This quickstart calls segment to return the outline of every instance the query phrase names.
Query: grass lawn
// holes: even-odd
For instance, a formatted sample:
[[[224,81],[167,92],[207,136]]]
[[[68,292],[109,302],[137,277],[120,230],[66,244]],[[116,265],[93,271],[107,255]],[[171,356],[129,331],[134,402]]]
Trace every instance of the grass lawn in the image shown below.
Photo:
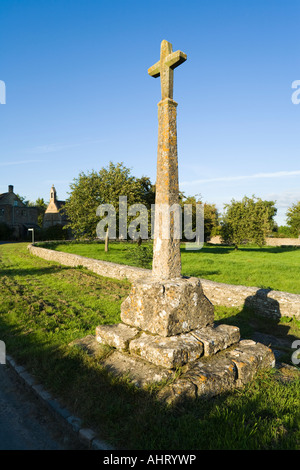
[[[60,397],[63,404],[83,419],[86,426],[94,427],[99,433],[99,437],[105,439],[117,448],[133,450],[262,449],[300,449],[299,414],[300,386],[299,376],[291,375],[289,379],[278,370],[261,371],[256,378],[243,389],[228,393],[209,401],[197,400],[174,407],[166,407],[155,399],[160,385],[140,391],[131,385],[125,377],[117,379],[102,368],[97,360],[75,347],[68,346],[71,340],[95,333],[95,327],[101,323],[114,323],[119,321],[120,304],[129,292],[130,283],[101,277],[81,268],[64,267],[28,254],[27,244],[0,244],[0,339],[6,342],[7,352],[19,363],[24,365],[56,396]],[[250,311],[217,307],[216,320],[237,325],[241,328],[242,335],[249,338],[254,331],[270,332],[291,338],[300,337],[300,323],[290,319],[277,322],[256,316]],[[109,354],[109,348],[103,347],[103,355]],[[291,355],[291,349],[287,354],[286,361]]]
[[[234,251],[234,247],[224,246],[217,246],[205,245],[200,251],[186,251],[183,244],[181,251],[182,257],[182,275],[193,276],[229,284],[252,286],[277,290],[300,294],[300,248],[286,247],[264,247],[246,246]],[[109,251],[105,252],[103,243],[66,243],[49,245],[54,249],[71,253],[75,253],[83,256],[110,261],[122,264],[140,265],[132,243],[111,243]]]

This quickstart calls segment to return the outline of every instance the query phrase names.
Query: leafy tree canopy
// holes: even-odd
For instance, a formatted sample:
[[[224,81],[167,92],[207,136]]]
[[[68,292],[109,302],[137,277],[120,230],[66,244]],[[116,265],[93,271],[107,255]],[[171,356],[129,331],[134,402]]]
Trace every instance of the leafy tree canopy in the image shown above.
[[[296,202],[298,203],[293,204],[291,208],[289,208],[286,215],[287,223],[291,229],[294,236],[299,236],[300,234],[300,201]]]
[[[100,218],[96,214],[97,207],[102,204],[112,204],[116,210],[117,218],[119,211],[119,196],[126,196],[128,206],[139,203],[141,203],[149,207],[154,201],[154,188],[149,178],[145,176],[137,178],[132,175],[130,169],[125,167],[123,163],[119,163],[115,164],[110,162],[108,167],[103,167],[97,172],[93,170],[85,175],[82,171],[70,186],[71,189],[70,196],[66,202],[65,209],[69,222],[67,227],[71,229],[76,238],[84,237],[93,238],[96,236],[96,228]]]
[[[245,197],[240,201],[236,201],[233,199],[230,204],[226,204],[221,227],[221,236],[224,242],[234,244],[236,249],[243,243],[253,243],[260,246],[264,245],[266,236],[272,231],[274,224],[273,218],[276,214],[277,210],[274,205],[275,201],[264,201],[261,199],[254,196],[251,198]]]
[[[186,205],[192,205],[192,229],[195,230],[196,226],[196,206],[199,204],[203,205],[204,214],[204,241],[213,236],[216,230],[218,225],[218,219],[219,217],[217,209],[214,204],[205,203],[203,204],[202,199],[200,194],[193,196],[186,196],[181,191],[180,196],[180,203],[183,208],[185,204]]]

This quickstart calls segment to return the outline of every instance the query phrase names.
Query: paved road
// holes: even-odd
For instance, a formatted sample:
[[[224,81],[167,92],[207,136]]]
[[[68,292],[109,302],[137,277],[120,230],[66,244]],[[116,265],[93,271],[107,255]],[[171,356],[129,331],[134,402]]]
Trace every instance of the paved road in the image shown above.
[[[68,450],[85,449],[82,445],[70,431],[57,419],[51,413],[30,390],[26,389],[16,374],[8,365],[0,364],[0,450]]]

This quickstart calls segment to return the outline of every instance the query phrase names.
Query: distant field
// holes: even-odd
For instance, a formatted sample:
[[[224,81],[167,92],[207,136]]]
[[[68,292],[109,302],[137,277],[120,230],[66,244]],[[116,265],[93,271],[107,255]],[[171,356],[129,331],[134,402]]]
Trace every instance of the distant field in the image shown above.
[[[300,294],[300,249],[291,247],[264,247],[246,246],[234,251],[233,247],[205,245],[200,251],[186,251],[183,244],[182,251],[182,275],[194,276],[225,283],[239,285],[253,286],[261,288],[266,288]],[[103,243],[68,243],[51,246],[57,250],[89,257],[124,264],[139,266],[139,261],[132,256],[133,245],[129,243],[110,243],[109,252],[105,252]]]

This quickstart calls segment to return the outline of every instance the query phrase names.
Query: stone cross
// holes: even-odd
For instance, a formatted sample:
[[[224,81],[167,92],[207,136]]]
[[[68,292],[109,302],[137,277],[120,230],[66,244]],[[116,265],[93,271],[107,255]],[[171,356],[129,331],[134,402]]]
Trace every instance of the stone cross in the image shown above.
[[[165,238],[164,225],[166,222],[167,211],[175,204],[178,209],[179,197],[178,168],[177,145],[177,134],[176,111],[177,104],[173,99],[173,70],[187,59],[187,55],[180,51],[172,52],[172,45],[164,39],[161,44],[160,60],[148,70],[150,76],[161,78],[161,85],[162,99],[158,104],[158,120],[159,124],[158,137],[157,169],[156,188],[155,215],[153,254],[153,262],[152,275],[157,278],[162,279],[171,279],[181,277],[180,237],[176,236],[174,229],[176,221],[176,213],[170,212],[170,223],[169,238]]]
[[[182,212],[179,205],[179,194],[178,171],[176,115],[177,104],[173,99],[173,69],[186,59],[186,55],[179,51],[173,53],[171,44],[162,40],[160,61],[148,70],[149,74],[154,77],[161,76],[162,98],[158,105],[158,142],[155,214],[152,275],[139,278],[132,283],[130,294],[121,305],[121,320],[126,325],[134,328],[134,335],[144,332],[135,342],[131,341],[129,347],[131,351],[158,365],[163,363],[167,367],[165,359],[172,356],[175,360],[182,354],[190,360],[192,356],[181,343],[187,341],[190,345],[190,340],[182,336],[187,333],[213,324],[214,316],[213,306],[204,295],[200,279],[181,276],[181,260],[180,249],[181,231],[176,233],[176,217],[173,212],[167,221],[169,236],[166,237],[164,208],[168,212],[172,207],[177,206],[181,222]],[[143,355],[148,348],[148,339],[151,344],[148,356]],[[160,337],[164,338],[161,343]]]
[[[172,44],[165,40],[163,40],[161,44],[160,56],[160,60],[155,64],[151,67],[148,70],[149,75],[155,78],[161,76],[161,84],[162,100],[166,98],[173,99],[173,77],[174,73],[173,70],[187,59],[187,55],[180,51],[172,52]]]
[[[157,212],[158,204],[162,203],[168,206],[179,202],[176,121],[176,104],[173,100],[173,69],[187,58],[182,52],[173,53],[171,44],[164,40],[161,45],[161,57],[159,62],[149,69],[149,75],[156,77],[161,76],[162,99],[158,104],[158,115],[159,123],[154,238],[153,267],[151,276],[139,277],[132,282],[131,291],[121,306],[121,323],[114,325],[99,325],[96,330],[96,338],[99,343],[107,344],[118,350],[110,355],[108,362],[103,364],[118,375],[129,372],[129,380],[143,388],[145,384],[164,379],[173,379],[171,384],[160,391],[159,399],[171,403],[187,398],[207,398],[243,385],[253,378],[256,369],[275,365],[275,357],[270,349],[253,341],[240,341],[239,328],[228,325],[214,325],[214,307],[204,294],[200,279],[195,277],[181,277],[180,237],[165,239],[161,233],[161,218]],[[179,367],[184,367],[181,377],[177,381],[174,372]],[[225,350],[238,343],[236,349]]]

